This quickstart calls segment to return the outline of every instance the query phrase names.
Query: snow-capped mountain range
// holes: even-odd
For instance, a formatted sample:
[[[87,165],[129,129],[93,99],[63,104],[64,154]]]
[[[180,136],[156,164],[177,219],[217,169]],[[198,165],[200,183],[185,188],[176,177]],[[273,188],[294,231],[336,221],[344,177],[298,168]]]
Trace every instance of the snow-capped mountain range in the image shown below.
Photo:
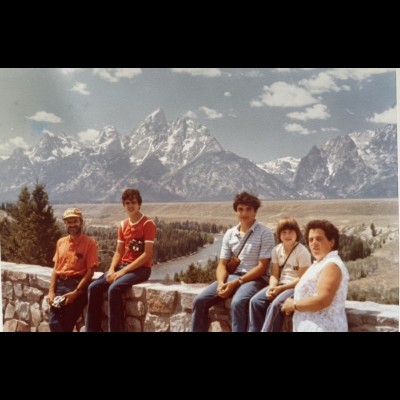
[[[314,146],[302,160],[288,157],[257,165],[247,159],[225,150],[210,133],[208,128],[187,117],[181,117],[170,123],[160,108],[148,116],[130,136],[121,135],[113,126],[107,126],[101,131],[97,140],[86,146],[71,137],[46,131],[37,145],[29,150],[16,149],[8,159],[0,160],[1,175],[0,182],[0,201],[15,201],[23,185],[31,186],[35,181],[44,182],[52,202],[109,202],[120,201],[121,192],[128,187],[139,187],[146,202],[191,201],[230,201],[238,191],[246,190],[254,193],[265,199],[381,197],[397,197],[397,137],[395,124],[375,131],[357,132],[331,139],[320,147]]]

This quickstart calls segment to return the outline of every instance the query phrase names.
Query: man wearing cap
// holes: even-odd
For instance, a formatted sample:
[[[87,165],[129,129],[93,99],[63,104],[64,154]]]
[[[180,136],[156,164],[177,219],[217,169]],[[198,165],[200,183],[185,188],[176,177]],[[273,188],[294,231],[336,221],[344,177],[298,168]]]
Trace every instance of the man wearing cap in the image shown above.
[[[50,305],[49,318],[49,324],[52,332],[72,332],[75,325],[87,301],[87,287],[91,280],[95,269],[98,264],[98,254],[97,245],[95,241],[82,233],[83,221],[82,212],[77,208],[69,208],[64,212],[63,219],[67,231],[69,235],[58,240],[55,255],[53,259],[55,263],[51,279],[49,291],[47,299]],[[63,296],[64,300],[59,308],[54,300],[58,296]]]

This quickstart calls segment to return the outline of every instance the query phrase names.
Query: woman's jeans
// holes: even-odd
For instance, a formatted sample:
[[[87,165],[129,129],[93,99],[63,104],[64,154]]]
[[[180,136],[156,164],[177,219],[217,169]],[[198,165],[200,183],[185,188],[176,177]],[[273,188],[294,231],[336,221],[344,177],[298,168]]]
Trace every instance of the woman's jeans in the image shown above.
[[[85,289],[72,303],[56,308],[50,305],[49,315],[48,320],[51,332],[72,332],[76,323],[84,308],[87,302],[87,292]],[[67,279],[57,278],[56,285],[56,296],[60,296],[75,290],[82,278],[80,275],[76,277],[72,277]]]
[[[85,327],[87,332],[97,332],[101,331],[103,293],[108,289],[108,304],[109,332],[125,332],[124,310],[123,301],[123,295],[131,286],[148,280],[151,273],[151,268],[143,267],[139,268],[127,273],[115,281],[111,284],[106,280],[107,272],[101,277],[90,284],[88,291],[88,304]],[[116,269],[117,272],[125,266],[119,265]]]
[[[288,289],[282,292],[275,298],[271,301],[266,298],[266,294],[269,289],[269,285],[256,294],[250,301],[250,311],[249,332],[280,332],[284,316],[281,307],[286,299],[292,297],[294,293],[294,289]]]
[[[246,332],[248,325],[249,302],[253,295],[266,286],[267,282],[264,279],[260,278],[256,280],[247,282],[238,287],[232,298],[230,309],[231,314],[232,332]],[[225,300],[218,296],[216,292],[218,284],[214,282],[206,288],[200,294],[196,296],[193,302],[193,309],[191,329],[192,332],[207,332],[209,324],[208,315],[209,308],[214,305]],[[241,275],[237,275],[229,275],[227,281],[231,281],[236,279]]]

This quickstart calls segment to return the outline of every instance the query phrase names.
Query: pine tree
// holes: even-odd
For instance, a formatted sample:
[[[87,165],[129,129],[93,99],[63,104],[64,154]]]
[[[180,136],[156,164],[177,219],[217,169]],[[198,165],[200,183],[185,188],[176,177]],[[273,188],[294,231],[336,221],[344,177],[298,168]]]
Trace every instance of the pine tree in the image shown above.
[[[61,236],[61,232],[56,222],[54,215],[52,206],[49,204],[48,195],[45,190],[45,185],[37,183],[32,195],[34,212],[34,225],[36,229],[36,238],[38,238],[37,249],[36,253],[37,263],[44,266],[52,266],[56,243]]]
[[[61,233],[54,216],[52,207],[48,202],[48,197],[43,184],[37,183],[31,196],[31,194],[26,186],[22,189],[16,206],[12,216],[15,221],[12,225],[11,236],[17,246],[13,255],[13,261],[17,262],[34,264],[51,267],[53,264],[53,257],[57,240],[61,237]]]
[[[11,223],[6,216],[0,223],[0,236],[1,256],[1,260],[6,261],[13,261],[14,257],[16,253],[16,245],[11,234]]]

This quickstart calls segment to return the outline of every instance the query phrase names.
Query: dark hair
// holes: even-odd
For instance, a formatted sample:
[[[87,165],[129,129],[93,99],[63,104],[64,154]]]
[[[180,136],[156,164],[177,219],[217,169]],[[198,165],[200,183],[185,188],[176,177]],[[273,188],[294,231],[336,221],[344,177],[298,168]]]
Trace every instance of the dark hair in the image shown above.
[[[308,244],[308,240],[309,232],[312,229],[319,229],[323,230],[328,240],[330,240],[334,239],[334,244],[332,250],[338,250],[339,246],[339,232],[337,228],[329,221],[327,220],[312,220],[306,225],[305,232],[305,237]]]
[[[141,205],[142,203],[142,198],[140,194],[139,190],[135,189],[127,189],[123,192],[122,197],[122,203],[124,204],[126,200],[131,200],[129,201],[137,200],[138,204]]]
[[[253,207],[253,208],[256,213],[258,209],[261,205],[261,201],[255,196],[244,191],[235,196],[233,206],[234,211],[237,211],[237,206],[240,204],[247,205]]]
[[[299,226],[297,222],[294,218],[290,217],[284,217],[280,219],[276,228],[276,234],[278,242],[281,242],[280,235],[283,230],[290,230],[295,232],[296,234],[296,241],[299,242],[301,238],[301,232]]]

